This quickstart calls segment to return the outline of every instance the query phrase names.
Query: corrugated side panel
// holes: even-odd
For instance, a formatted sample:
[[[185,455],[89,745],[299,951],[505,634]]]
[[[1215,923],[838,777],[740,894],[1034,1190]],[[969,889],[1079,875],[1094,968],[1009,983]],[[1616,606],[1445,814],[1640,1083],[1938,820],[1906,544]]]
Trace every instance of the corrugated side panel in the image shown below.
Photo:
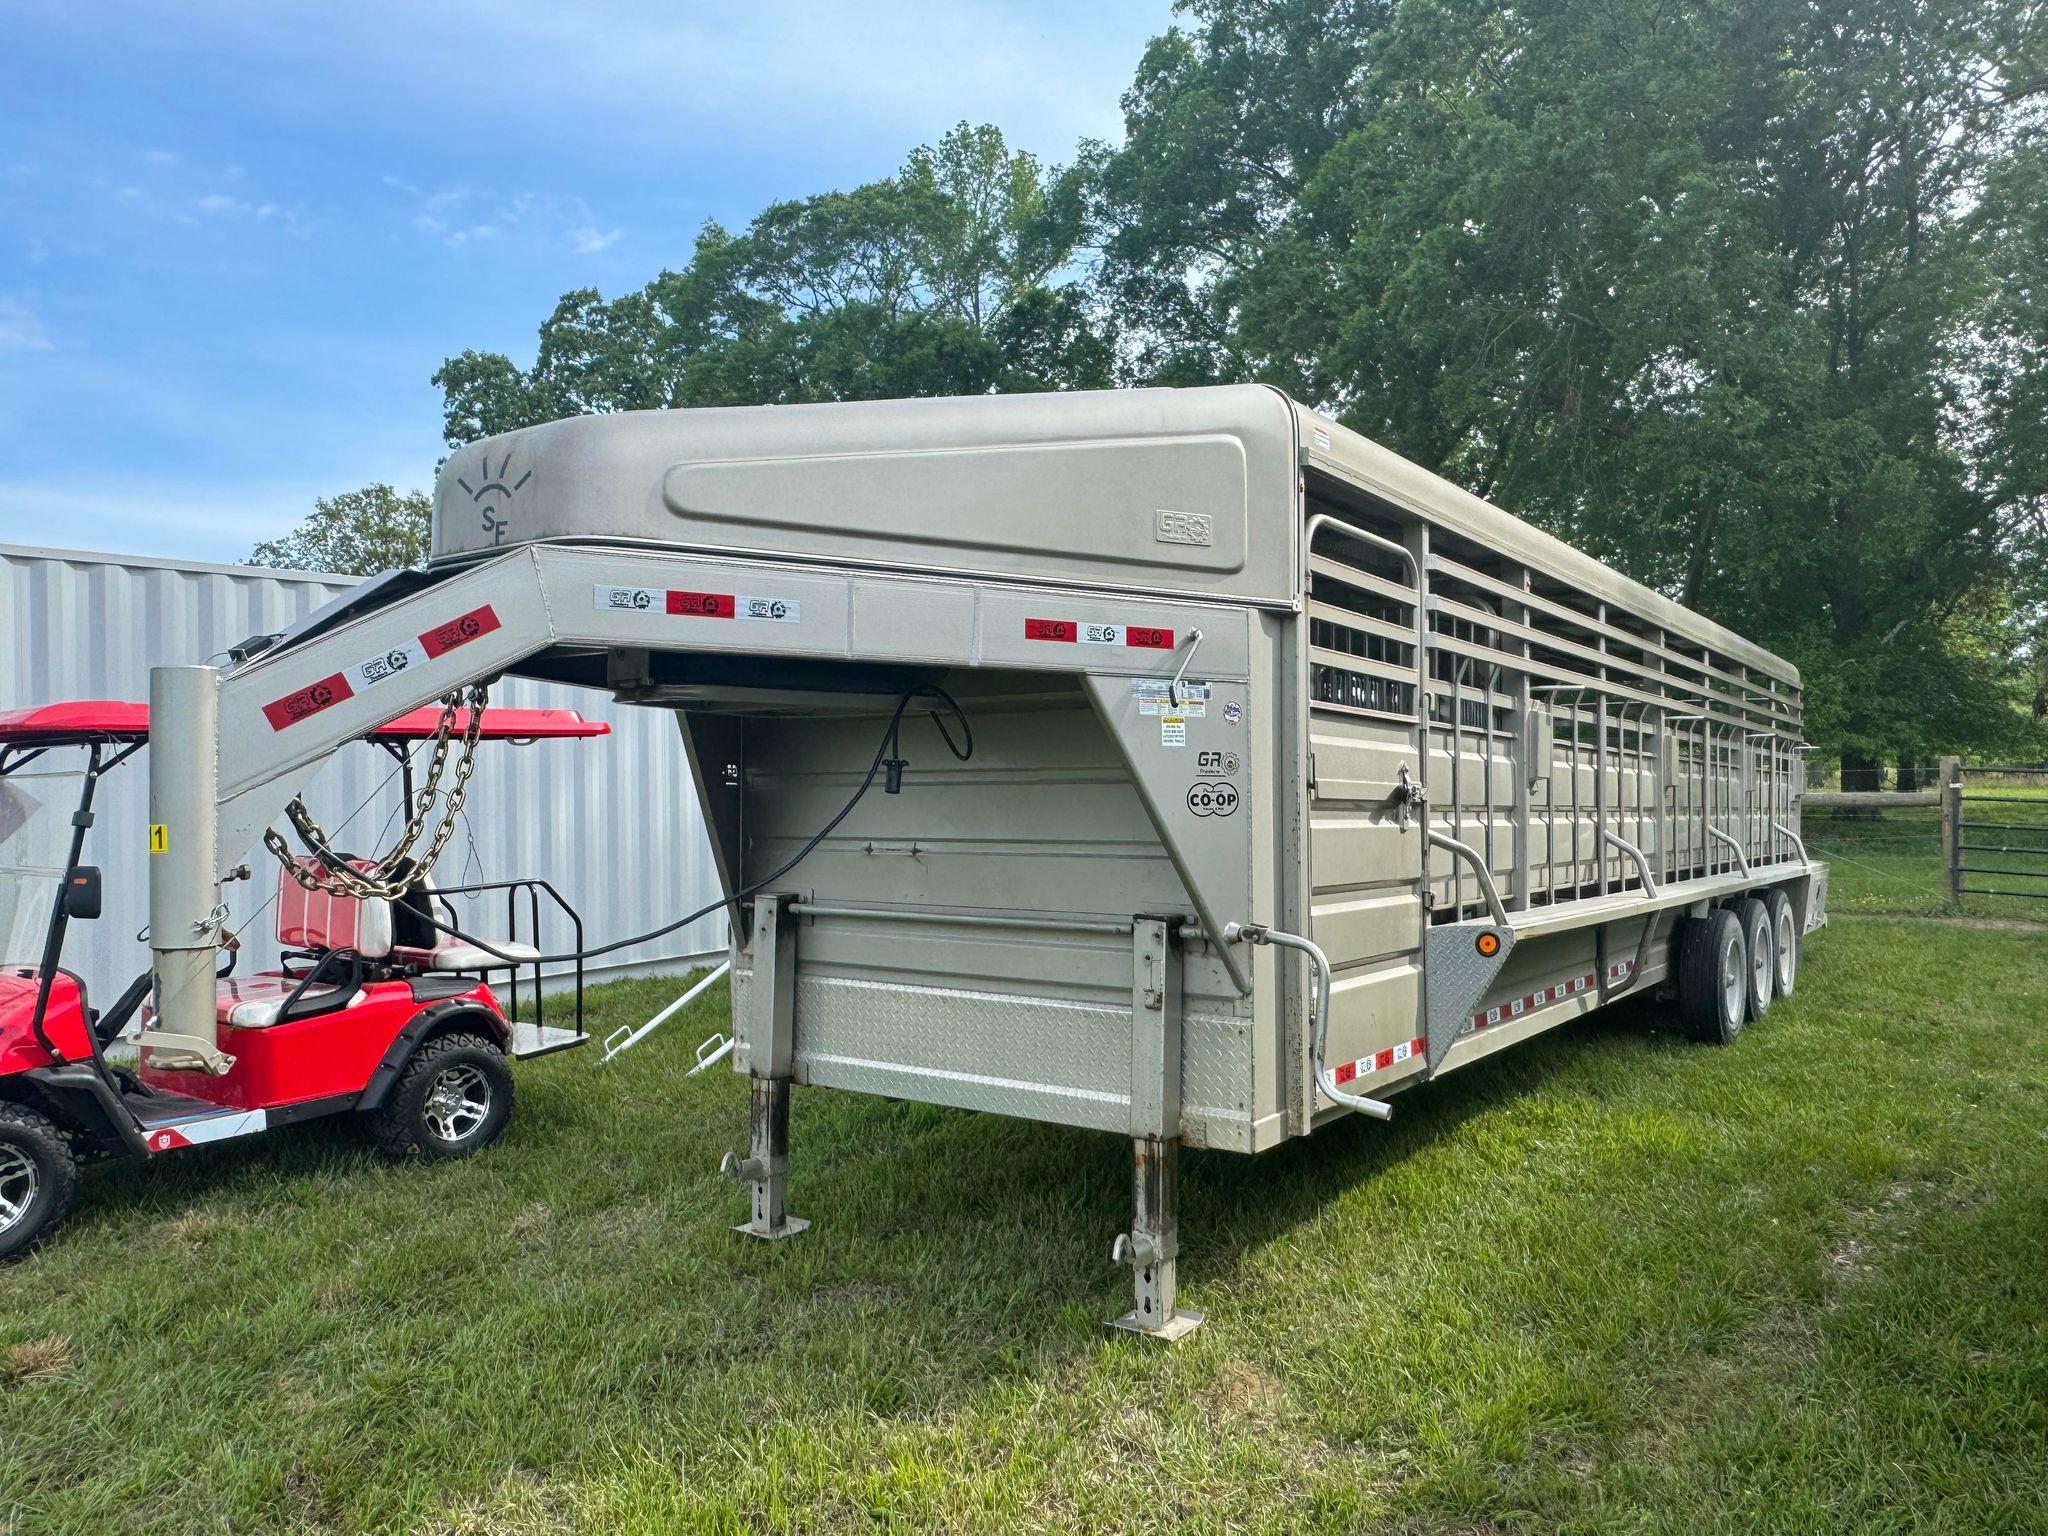
[[[647,930],[717,898],[716,878],[674,719],[668,711],[615,705],[602,693],[511,679],[492,698],[507,706],[573,708],[613,726],[606,738],[481,746],[463,823],[436,873],[443,884],[534,875],[548,878],[580,912],[591,944]],[[7,644],[0,651],[0,709],[74,698],[146,699],[151,664],[203,662],[246,636],[281,629],[353,584],[352,578],[198,565],[0,546],[0,604]],[[106,870],[105,916],[73,927],[64,963],[86,979],[94,999],[110,1000],[148,961],[136,937],[147,917],[147,762],[138,757],[105,780],[86,857]],[[357,743],[339,753],[306,793],[313,816],[354,852],[382,852],[399,828],[397,766],[382,749]],[[273,965],[276,864],[259,846],[246,854],[256,879],[228,886],[232,925],[243,931],[240,971]],[[681,932],[594,962],[592,978],[676,968],[725,947],[725,918],[717,914]],[[463,927],[487,936],[506,932],[502,898],[463,904]],[[554,926],[542,934],[549,950],[571,948],[568,929]]]

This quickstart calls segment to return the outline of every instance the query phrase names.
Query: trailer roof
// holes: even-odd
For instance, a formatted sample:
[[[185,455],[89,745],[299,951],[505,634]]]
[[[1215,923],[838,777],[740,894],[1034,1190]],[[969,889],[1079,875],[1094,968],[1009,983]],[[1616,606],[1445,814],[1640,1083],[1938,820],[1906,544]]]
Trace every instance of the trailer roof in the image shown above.
[[[53,746],[148,740],[150,708],[145,703],[109,700],[77,700],[0,712],[0,743],[18,746]],[[479,734],[481,738],[523,740],[607,735],[611,728],[607,723],[586,720],[574,709],[486,709]],[[374,740],[414,740],[430,738],[438,732],[441,710],[430,706],[408,712],[369,733]],[[467,730],[468,710],[457,710],[456,730]]]
[[[636,411],[565,418],[462,446],[445,462],[436,488],[432,569],[492,558],[524,542],[635,545],[1013,581],[1291,607],[1301,599],[1300,488],[1305,470],[1316,470],[1764,672],[1796,682],[1796,669],[1761,647],[1267,386],[1223,386]]]

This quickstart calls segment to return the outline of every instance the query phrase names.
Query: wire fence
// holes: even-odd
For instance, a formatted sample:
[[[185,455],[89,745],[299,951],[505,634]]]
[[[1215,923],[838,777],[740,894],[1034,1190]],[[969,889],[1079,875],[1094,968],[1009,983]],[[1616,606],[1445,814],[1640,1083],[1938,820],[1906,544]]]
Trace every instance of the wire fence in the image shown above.
[[[1968,887],[1991,883],[1969,874],[1960,900],[1953,896],[1951,871],[1944,855],[1943,824],[1948,808],[1938,805],[1840,807],[1807,804],[1802,811],[1802,834],[1810,854],[1831,864],[1829,909],[1839,913],[1958,915],[2048,923],[2048,902],[2017,895],[1980,894]],[[1961,813],[1965,862],[2004,859],[2023,867],[2048,869],[2048,767],[1992,777],[1977,770],[1965,771]],[[1976,845],[1983,837],[1995,837],[2012,855],[1992,853]],[[2048,877],[2007,884],[2048,888]],[[1936,788],[1938,775],[1921,787]],[[1978,831],[1991,822],[1997,830]]]

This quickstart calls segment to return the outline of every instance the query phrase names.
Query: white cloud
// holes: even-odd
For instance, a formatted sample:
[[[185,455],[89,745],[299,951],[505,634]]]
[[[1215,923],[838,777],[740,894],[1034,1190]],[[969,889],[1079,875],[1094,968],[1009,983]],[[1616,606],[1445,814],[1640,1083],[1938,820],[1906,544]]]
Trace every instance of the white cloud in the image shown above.
[[[1172,23],[1172,0],[868,0],[755,0],[741,7],[652,0],[364,0],[339,8],[323,0],[155,0],[155,8],[180,26],[272,56],[292,78],[313,66],[333,79],[360,73],[415,91],[423,101],[492,102],[533,125],[567,117],[584,143],[620,135],[667,149],[690,129],[730,137],[741,123],[750,142],[765,135],[785,146],[856,139],[902,146],[931,139],[962,117],[1001,124],[1020,144],[1052,157],[1066,156],[1082,135],[1114,136],[1122,128],[1118,103],[1147,40]]]
[[[551,240],[562,237],[577,254],[590,254],[606,250],[622,236],[620,228],[601,229],[589,205],[579,196],[522,191],[505,197],[486,189],[455,187],[426,195],[395,177],[384,176],[384,183],[417,199],[411,221],[415,229],[455,249],[474,243],[527,236]]]
[[[276,203],[258,203],[221,194],[208,194],[197,199],[196,206],[201,212],[215,216],[247,217],[260,221],[282,218],[291,219],[289,212]]]
[[[169,150],[158,148],[152,148],[144,151],[142,157],[147,163],[160,166],[170,166],[176,164],[179,158],[177,154]]]
[[[53,345],[40,318],[28,305],[16,299],[0,295],[0,351],[13,350],[50,351]]]

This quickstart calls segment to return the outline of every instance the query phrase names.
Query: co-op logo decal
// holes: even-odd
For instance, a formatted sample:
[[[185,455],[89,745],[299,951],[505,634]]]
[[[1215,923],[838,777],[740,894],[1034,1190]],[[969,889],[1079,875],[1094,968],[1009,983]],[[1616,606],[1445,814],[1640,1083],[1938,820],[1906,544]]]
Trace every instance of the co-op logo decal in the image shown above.
[[[487,449],[483,455],[479,484],[473,488],[466,478],[458,476],[456,483],[469,495],[479,511],[479,526],[490,535],[494,546],[502,543],[504,533],[509,527],[509,501],[532,478],[533,470],[527,469],[514,480],[508,478],[513,450],[508,447],[494,474]]]
[[[1187,793],[1187,807],[1197,817],[1226,817],[1234,814],[1240,804],[1240,793],[1232,783],[1220,780],[1205,780],[1192,785]]]

